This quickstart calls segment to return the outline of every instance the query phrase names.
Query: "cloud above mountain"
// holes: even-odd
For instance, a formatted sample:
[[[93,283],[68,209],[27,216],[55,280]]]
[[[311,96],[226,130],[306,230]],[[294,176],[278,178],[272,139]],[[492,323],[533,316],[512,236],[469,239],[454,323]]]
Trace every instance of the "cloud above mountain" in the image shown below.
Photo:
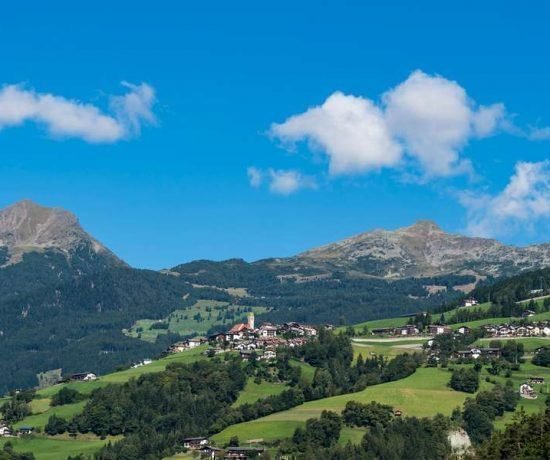
[[[288,149],[294,148],[298,142],[306,141],[312,150],[319,151],[328,157],[330,175],[358,174],[383,168],[402,166],[406,160],[412,160],[426,178],[444,177],[471,172],[470,162],[461,156],[461,151],[471,140],[489,136],[495,133],[506,117],[505,106],[500,103],[487,106],[478,105],[458,83],[436,75],[429,75],[417,69],[403,82],[383,94],[379,102],[365,97],[335,92],[322,104],[290,117],[285,122],[272,124],[269,131],[270,135]]]
[[[252,187],[257,188],[261,186],[265,183],[270,191],[275,194],[282,195],[290,195],[302,189],[317,189],[317,184],[313,178],[305,175],[295,170],[269,169],[265,171],[259,169],[255,167],[249,167],[247,171],[249,182]]]
[[[538,224],[547,225],[550,217],[550,160],[539,162],[518,162],[515,167],[515,171],[505,188],[498,194],[492,195],[466,192],[459,195],[460,202],[466,208],[468,221],[467,230],[471,235],[489,237],[504,236],[522,229],[533,229]]]
[[[124,95],[110,96],[108,111],[104,111],[95,105],[67,98],[49,93],[40,93],[21,85],[7,85],[0,89],[0,130],[12,127],[21,126],[28,122],[36,123],[44,128],[50,136],[57,139],[70,138],[77,138],[90,143],[111,143],[134,136],[139,135],[143,124],[153,124],[157,121],[152,109],[156,101],[154,88],[144,82],[138,85],[122,82],[127,91]]]

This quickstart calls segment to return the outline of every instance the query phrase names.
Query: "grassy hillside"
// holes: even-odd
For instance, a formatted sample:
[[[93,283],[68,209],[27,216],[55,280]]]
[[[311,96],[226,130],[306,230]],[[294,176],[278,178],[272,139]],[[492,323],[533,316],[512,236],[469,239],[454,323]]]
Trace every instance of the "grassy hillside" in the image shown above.
[[[88,395],[95,389],[111,384],[120,384],[144,374],[163,371],[167,365],[174,362],[191,363],[199,359],[208,359],[202,354],[207,347],[202,346],[195,349],[171,355],[153,362],[149,365],[117,372],[100,377],[97,381],[89,382],[73,382],[56,385],[37,392],[37,398],[30,403],[33,414],[14,424],[15,428],[27,425],[43,429],[51,415],[55,414],[68,419],[82,411],[86,401],[60,406],[50,407],[51,397],[64,387],[76,389],[81,393]],[[26,451],[34,453],[37,460],[55,460],[66,459],[69,455],[74,456],[80,453],[90,455],[98,451],[107,441],[91,436],[80,435],[77,439],[57,436],[53,437],[38,434],[32,437],[18,438],[12,439],[15,450],[22,452]],[[0,438],[0,446],[7,440]]]
[[[260,383],[255,383],[253,378],[249,378],[245,389],[240,393],[238,398],[234,405],[236,407],[246,403],[253,403],[260,399],[273,395],[276,395],[289,388],[286,385],[278,383],[274,383],[263,381]]]
[[[194,335],[204,335],[214,326],[225,326],[228,328],[235,323],[246,320],[247,312],[246,310],[250,308],[256,315],[267,312],[268,308],[257,306],[245,307],[225,302],[210,300],[199,300],[191,307],[174,311],[161,320],[143,319],[136,321],[131,328],[123,331],[125,335],[150,342],[155,342],[159,336],[170,332],[179,334],[183,336]],[[167,327],[164,329],[155,328],[160,324]]]
[[[365,358],[372,355],[382,355],[390,358],[406,352],[412,352],[416,350],[421,350],[423,345],[427,342],[427,337],[422,338],[402,338],[392,339],[361,338],[353,339],[352,344],[355,359],[360,353]]]
[[[110,438],[103,440],[97,438],[93,439],[73,439],[56,437],[54,438],[35,436],[36,437],[18,438],[0,438],[0,447],[9,441],[13,444],[15,450],[19,452],[32,452],[37,460],[63,460],[70,456],[74,456],[81,454],[91,456],[110,440],[114,440],[114,438]]]
[[[233,436],[238,436],[241,441],[263,438],[266,442],[292,436],[295,429],[303,424],[307,419],[320,416],[322,410],[332,410],[340,413],[348,401],[353,400],[366,403],[374,400],[385,404],[389,404],[402,411],[404,415],[424,417],[433,415],[438,412],[449,416],[454,408],[462,405],[467,395],[447,388],[450,377],[449,371],[435,368],[421,368],[414,374],[402,380],[369,387],[361,392],[337,396],[308,402],[289,410],[273,414],[254,421],[233,425],[213,437],[215,441],[221,444],[226,442]]]

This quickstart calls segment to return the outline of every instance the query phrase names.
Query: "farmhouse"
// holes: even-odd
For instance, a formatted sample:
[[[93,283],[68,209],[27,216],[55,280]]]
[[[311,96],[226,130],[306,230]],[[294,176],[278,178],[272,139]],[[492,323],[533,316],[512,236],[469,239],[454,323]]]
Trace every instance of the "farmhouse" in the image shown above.
[[[205,459],[209,459],[222,458],[223,456],[223,449],[222,449],[212,446],[207,445],[202,447],[198,450],[200,457],[201,458]]]
[[[18,431],[19,434],[22,435],[29,435],[33,433],[34,431],[34,427],[30,426],[21,426]]]
[[[534,390],[529,384],[525,383],[520,386],[520,396],[527,399],[535,399],[538,397],[537,396]]]
[[[0,423],[0,437],[5,437],[12,436],[12,432],[10,428],[6,425],[2,423]]]
[[[190,349],[191,349],[199,346],[207,342],[207,339],[204,337],[197,337],[187,340],[189,350]]]
[[[465,307],[469,307],[474,306],[478,304],[478,302],[477,300],[473,298],[470,298],[465,300],[463,306]]]
[[[210,440],[206,437],[191,437],[187,438],[183,438],[183,446],[187,449],[196,450],[208,445],[209,441]]]
[[[69,378],[70,380],[77,381],[93,381],[97,380],[97,375],[93,373],[89,372],[82,372],[84,373],[80,373],[72,374]]]

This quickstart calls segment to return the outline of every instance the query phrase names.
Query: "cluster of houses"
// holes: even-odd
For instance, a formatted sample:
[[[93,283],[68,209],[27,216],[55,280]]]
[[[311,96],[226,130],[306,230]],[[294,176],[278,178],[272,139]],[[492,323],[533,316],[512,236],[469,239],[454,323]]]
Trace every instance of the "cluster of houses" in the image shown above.
[[[405,325],[405,326],[394,328],[376,328],[371,330],[372,335],[382,335],[405,336],[411,336],[420,335],[420,331],[418,327],[414,325]],[[435,335],[444,334],[452,332],[452,330],[449,326],[445,325],[432,324],[432,325],[427,326],[426,331],[428,335]]]
[[[210,440],[206,437],[192,437],[183,439],[183,446],[184,448],[196,453],[201,459],[217,459],[240,460],[246,460],[250,458],[262,458],[262,454],[264,453],[264,449],[260,447],[228,447],[223,449],[210,445]]]
[[[276,359],[276,350],[280,347],[295,347],[303,345],[306,341],[316,336],[318,331],[315,327],[294,322],[286,323],[282,325],[274,325],[270,323],[264,323],[256,329],[254,313],[250,312],[246,323],[238,323],[226,332],[220,332],[207,337],[198,337],[174,343],[166,350],[165,354],[177,353],[194,348],[209,342],[214,346],[207,353],[220,353],[230,350],[238,351],[244,360],[254,357],[259,360],[264,360],[268,361]]]
[[[496,337],[527,337],[550,336],[550,325],[548,321],[543,321],[541,322],[524,325],[503,324],[497,325],[488,324],[483,326],[482,327],[485,332],[485,336]]]

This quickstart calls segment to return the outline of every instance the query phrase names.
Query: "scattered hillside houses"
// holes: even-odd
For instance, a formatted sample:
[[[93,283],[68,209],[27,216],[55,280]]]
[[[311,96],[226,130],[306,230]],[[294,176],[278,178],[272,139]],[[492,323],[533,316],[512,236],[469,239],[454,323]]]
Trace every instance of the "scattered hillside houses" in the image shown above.
[[[490,358],[496,358],[500,357],[501,352],[501,348],[490,348],[492,347],[485,348],[473,347],[464,350],[460,350],[454,353],[453,356],[455,358],[468,359],[472,359],[476,360],[481,357]]]
[[[144,359],[132,365],[132,368],[138,368],[143,366],[148,365],[152,363],[152,360],[150,359]]]
[[[255,447],[228,447],[225,452],[224,459],[231,459],[231,460],[235,459],[244,460],[252,458],[261,458],[262,454],[265,450],[263,448]]]
[[[195,348],[207,342],[207,339],[204,337],[194,337],[196,338],[189,339],[172,344],[166,351],[165,353],[168,354],[178,353],[187,350]]]

